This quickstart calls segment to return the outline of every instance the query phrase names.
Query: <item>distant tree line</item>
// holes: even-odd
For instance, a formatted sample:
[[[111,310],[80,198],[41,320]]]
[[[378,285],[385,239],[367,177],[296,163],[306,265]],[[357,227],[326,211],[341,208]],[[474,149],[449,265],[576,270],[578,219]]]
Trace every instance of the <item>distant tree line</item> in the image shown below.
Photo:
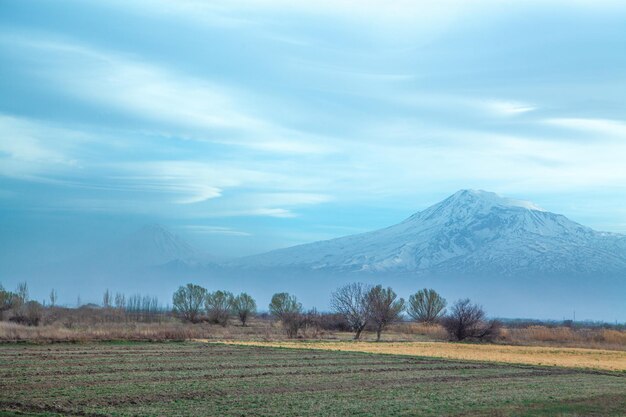
[[[362,283],[351,283],[338,288],[331,294],[330,304],[333,314],[320,314],[314,309],[305,311],[295,296],[285,292],[274,294],[268,306],[269,315],[280,324],[289,338],[299,337],[301,333],[323,329],[348,330],[354,332],[354,340],[359,340],[364,330],[375,331],[377,342],[390,325],[404,320],[404,313],[413,321],[427,325],[441,324],[453,340],[482,339],[493,339],[499,332],[499,322],[488,320],[482,307],[465,298],[453,304],[448,313],[446,300],[433,289],[422,289],[409,296],[408,302],[398,296],[391,287],[375,286]],[[226,326],[231,318],[236,318],[244,327],[257,313],[257,302],[247,293],[234,294],[228,291],[220,290],[212,292],[201,286],[191,283],[179,288],[173,295],[171,313],[183,320],[191,323],[206,322]],[[121,293],[111,293],[108,289],[104,292],[101,305],[78,306],[82,308],[100,309],[105,321],[159,321],[169,313],[169,309],[161,307],[156,297],[135,294],[128,297]],[[38,325],[47,303],[30,300],[26,283],[20,283],[14,292],[6,290],[0,285],[0,321],[7,315],[9,320],[25,325]],[[55,310],[58,298],[56,291],[52,290],[49,296],[49,309]]]
[[[469,299],[459,300],[452,307],[450,313],[446,314],[446,300],[433,289],[423,289],[410,296],[407,304],[403,298],[399,298],[392,288],[379,285],[373,286],[361,283],[351,283],[332,292],[330,304],[334,314],[341,319],[348,329],[354,332],[354,339],[358,340],[365,329],[371,327],[376,334],[376,340],[379,341],[383,332],[392,324],[402,321],[404,312],[414,321],[428,325],[441,324],[453,340],[480,339],[491,339],[497,335],[499,327],[497,321],[488,321],[482,307],[472,303]],[[208,292],[205,288],[192,284],[180,287],[174,294],[173,299],[174,312],[182,319],[194,323],[205,321],[226,326],[231,316],[236,316],[244,327],[249,318],[256,314],[256,301],[245,292],[236,296],[227,291]],[[268,308],[269,314],[282,326],[288,338],[296,338],[301,331],[323,328],[324,317],[314,309],[305,311],[295,296],[285,292],[273,294]]]
[[[61,319],[71,328],[75,319],[69,312],[70,308],[57,306],[58,296],[56,290],[52,289],[49,295],[49,300],[37,301],[29,299],[28,287],[26,283],[19,283],[15,291],[6,290],[0,283],[0,321],[7,319],[12,322],[30,326],[37,326],[43,321],[49,322]],[[83,314],[93,319],[90,321],[125,321],[150,322],[161,321],[162,317],[168,314],[168,309],[161,306],[156,297],[135,294],[128,297],[121,293],[112,294],[108,289],[104,292],[102,304],[82,304],[79,296],[76,308],[83,311],[91,310],[90,314]],[[97,310],[97,315],[92,313]]]

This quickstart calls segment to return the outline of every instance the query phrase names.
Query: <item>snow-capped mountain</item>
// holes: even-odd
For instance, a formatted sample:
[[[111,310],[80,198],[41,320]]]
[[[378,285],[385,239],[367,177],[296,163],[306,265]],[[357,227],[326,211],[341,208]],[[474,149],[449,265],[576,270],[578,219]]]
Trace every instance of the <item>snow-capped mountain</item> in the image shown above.
[[[171,232],[163,226],[158,224],[150,224],[144,226],[126,238],[110,247],[108,252],[103,254],[106,257],[111,257],[113,261],[128,265],[149,266],[164,264],[176,260],[180,260],[193,259],[201,255],[195,248],[178,236]]]
[[[71,262],[73,268],[96,271],[100,273],[123,272],[128,272],[157,267],[173,262],[196,262],[207,257],[190,244],[160,224],[148,224],[122,239],[92,251]],[[63,268],[70,268],[66,264]]]
[[[376,231],[282,249],[241,259],[238,264],[242,266],[270,268],[282,267],[327,270],[384,272],[481,273],[514,274],[613,273],[626,271],[626,235],[598,232],[574,222],[561,215],[548,212],[529,202],[505,198],[491,192],[468,190],[461,190],[441,202],[413,215],[401,223]]]

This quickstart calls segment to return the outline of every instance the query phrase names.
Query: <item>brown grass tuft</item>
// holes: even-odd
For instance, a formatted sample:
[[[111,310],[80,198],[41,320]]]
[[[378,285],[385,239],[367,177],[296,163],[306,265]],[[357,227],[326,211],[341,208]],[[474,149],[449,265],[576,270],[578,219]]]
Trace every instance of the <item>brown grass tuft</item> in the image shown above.
[[[525,328],[512,328],[504,329],[501,335],[503,342],[522,345],[537,345],[560,346],[607,349],[626,350],[626,331],[599,328],[587,329],[589,328],[575,329],[568,327],[529,326]]]

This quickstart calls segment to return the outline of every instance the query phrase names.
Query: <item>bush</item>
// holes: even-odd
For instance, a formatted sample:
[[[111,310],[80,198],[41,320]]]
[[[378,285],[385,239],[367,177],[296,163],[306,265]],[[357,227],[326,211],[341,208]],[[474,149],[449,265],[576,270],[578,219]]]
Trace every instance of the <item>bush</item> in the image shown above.
[[[337,313],[323,313],[319,315],[319,324],[321,329],[329,331],[335,331],[346,332],[354,330],[351,325],[346,319],[344,315]]]
[[[39,303],[35,301],[28,301],[22,305],[17,310],[15,315],[9,319],[11,321],[20,324],[30,326],[38,326],[42,318],[43,314],[43,306]]]
[[[444,318],[443,325],[447,331],[451,339],[459,341],[468,339],[483,340],[493,340],[499,335],[500,329],[500,323],[494,320],[488,322],[484,311],[481,306],[474,304],[468,299],[456,301],[449,315]]]

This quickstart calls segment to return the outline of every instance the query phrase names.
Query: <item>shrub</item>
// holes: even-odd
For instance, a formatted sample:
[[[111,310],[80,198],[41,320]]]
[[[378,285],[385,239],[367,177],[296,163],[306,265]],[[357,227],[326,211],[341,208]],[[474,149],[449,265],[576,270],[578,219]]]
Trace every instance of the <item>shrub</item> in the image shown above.
[[[492,340],[499,335],[500,324],[495,320],[488,322],[484,311],[481,306],[474,304],[468,299],[456,301],[449,315],[444,318],[443,324],[451,339],[459,341],[467,339],[477,339]]]
[[[43,315],[43,306],[39,303],[35,301],[28,301],[19,307],[16,311],[15,315],[9,319],[11,321],[20,324],[30,326],[38,326],[40,322]]]
[[[319,315],[319,322],[321,329],[329,331],[336,331],[345,332],[352,331],[353,329],[352,325],[347,321],[344,315],[336,313],[323,313]]]

